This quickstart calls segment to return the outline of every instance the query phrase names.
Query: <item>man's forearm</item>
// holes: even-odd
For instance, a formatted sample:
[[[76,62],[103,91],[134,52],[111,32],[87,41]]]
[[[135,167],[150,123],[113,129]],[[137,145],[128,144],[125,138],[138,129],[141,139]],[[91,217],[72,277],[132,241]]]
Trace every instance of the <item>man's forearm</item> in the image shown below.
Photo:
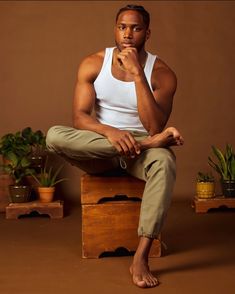
[[[107,137],[107,134],[113,127],[107,125],[101,124],[103,123],[98,122],[96,118],[91,116],[91,115],[84,113],[80,113],[74,118],[73,123],[73,127],[82,130],[87,130],[95,132],[104,136]]]
[[[153,135],[162,131],[165,125],[167,120],[166,116],[160,107],[157,103],[153,95],[146,78],[144,74],[145,73],[141,73],[135,77],[135,84],[137,99],[137,104],[139,116],[142,123],[149,133],[151,135]]]

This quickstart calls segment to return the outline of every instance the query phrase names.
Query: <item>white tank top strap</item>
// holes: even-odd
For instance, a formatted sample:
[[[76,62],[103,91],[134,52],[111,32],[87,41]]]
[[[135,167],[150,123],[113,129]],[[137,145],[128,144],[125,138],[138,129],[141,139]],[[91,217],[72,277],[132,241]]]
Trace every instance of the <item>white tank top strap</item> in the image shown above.
[[[105,54],[102,66],[100,72],[102,72],[107,65],[109,67],[111,61],[112,64],[112,54],[113,54],[112,52],[114,48],[106,48],[105,50]]]
[[[157,57],[156,55],[152,55],[151,53],[147,52],[148,55],[147,58],[144,70],[145,74],[145,75],[147,78],[149,84],[152,90],[151,81],[151,77],[153,69],[155,62],[155,61]]]

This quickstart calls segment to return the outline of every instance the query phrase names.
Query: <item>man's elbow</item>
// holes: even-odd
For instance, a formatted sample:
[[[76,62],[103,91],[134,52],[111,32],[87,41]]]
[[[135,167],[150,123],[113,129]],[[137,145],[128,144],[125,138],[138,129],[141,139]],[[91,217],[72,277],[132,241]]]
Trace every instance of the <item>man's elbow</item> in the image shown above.
[[[166,120],[165,122],[157,123],[158,124],[153,124],[146,128],[150,136],[153,136],[162,132],[164,129],[166,125]]]
[[[148,132],[150,136],[153,136],[157,134],[161,133],[162,130],[158,128],[151,128],[153,129],[149,129]]]
[[[80,128],[79,118],[78,117],[74,115],[72,120],[72,124],[73,128],[78,129]]]

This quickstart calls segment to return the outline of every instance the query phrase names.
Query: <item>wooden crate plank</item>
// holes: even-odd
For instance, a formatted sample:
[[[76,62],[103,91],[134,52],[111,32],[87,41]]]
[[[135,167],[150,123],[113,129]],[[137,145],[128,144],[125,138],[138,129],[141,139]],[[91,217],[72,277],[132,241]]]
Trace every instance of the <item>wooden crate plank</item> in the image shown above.
[[[102,252],[113,252],[118,248],[123,247],[130,251],[135,251],[138,245],[139,239],[137,235],[137,230],[139,218],[140,203],[131,203],[127,201],[126,203],[109,203],[93,205],[82,205],[82,254],[84,258],[98,258]],[[150,257],[159,257],[161,254],[161,245],[159,240],[155,240],[150,253]]]
[[[129,198],[134,197],[142,198],[143,190],[144,192],[145,182],[130,176],[111,177],[91,176],[86,174],[81,177],[81,204],[91,204],[98,203],[102,198],[111,197],[118,195],[125,195],[129,197]]]

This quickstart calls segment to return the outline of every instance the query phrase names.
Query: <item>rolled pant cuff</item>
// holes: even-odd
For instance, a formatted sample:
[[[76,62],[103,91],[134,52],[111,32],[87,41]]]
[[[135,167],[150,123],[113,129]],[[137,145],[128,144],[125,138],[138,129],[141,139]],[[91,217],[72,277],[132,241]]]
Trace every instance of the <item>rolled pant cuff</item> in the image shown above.
[[[155,235],[157,234],[147,234],[141,233],[143,234],[138,234],[139,237],[143,237],[153,239],[159,239],[158,236],[159,238],[159,234]]]

